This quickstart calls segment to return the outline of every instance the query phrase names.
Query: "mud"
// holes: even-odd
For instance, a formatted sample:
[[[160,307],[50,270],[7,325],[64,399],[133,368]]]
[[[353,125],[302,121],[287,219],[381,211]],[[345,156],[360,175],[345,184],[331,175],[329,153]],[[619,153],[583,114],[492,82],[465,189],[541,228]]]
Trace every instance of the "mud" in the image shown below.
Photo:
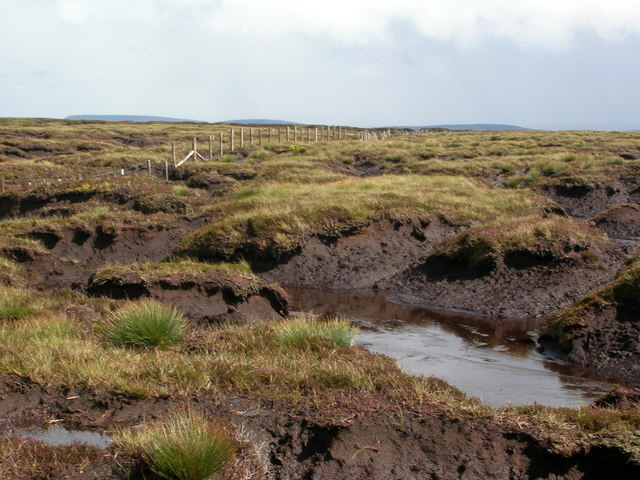
[[[438,417],[421,417],[402,412],[395,418],[362,418],[347,427],[322,426],[313,428],[290,425],[290,439],[277,449],[272,461],[281,464],[276,478],[285,479],[311,478],[316,479],[432,479],[445,480],[476,479],[529,479],[534,478],[565,479],[600,478],[630,478],[638,472],[637,467],[620,464],[615,451],[580,453],[566,457],[551,454],[526,436],[502,432],[489,422],[478,421],[473,423]]]
[[[461,227],[453,225],[442,219],[436,218],[432,222],[421,225],[412,225],[395,222],[381,221],[355,230],[339,238],[313,238],[305,245],[300,253],[282,263],[257,263],[253,265],[254,270],[267,280],[291,286],[310,286],[320,288],[375,288],[379,282],[414,265],[428,256],[438,242],[458,232]]]
[[[15,259],[21,262],[26,270],[37,275],[40,288],[70,288],[77,289],[86,287],[87,281],[97,268],[106,264],[125,264],[135,262],[156,262],[168,257],[185,233],[198,227],[199,221],[185,218],[177,221],[175,226],[152,225],[148,226],[126,226],[117,230],[107,230],[100,226],[70,229],[59,231],[44,230],[30,232],[27,236],[41,241],[48,250],[47,254]]]
[[[599,228],[604,231],[612,238],[627,239],[636,239],[640,238],[640,206],[637,204],[625,204],[614,206],[601,213],[592,219],[592,223]]]
[[[154,298],[173,306],[191,320],[197,323],[221,323],[227,321],[268,321],[280,318],[288,313],[288,297],[285,291],[276,285],[262,285],[256,292],[251,285],[251,278],[238,275],[228,275],[208,274],[200,276],[197,280],[177,277],[168,277],[147,281],[135,275],[124,278],[114,278],[98,281],[90,279],[88,286],[88,293],[95,296],[104,296],[116,299]]]
[[[472,273],[453,264],[446,258],[434,255],[419,265],[404,271],[380,285],[384,289],[391,290],[405,303],[423,306],[429,308],[516,319],[539,317],[570,305],[591,289],[610,281],[619,267],[625,255],[619,247],[611,243],[603,242],[597,248],[598,261],[581,263],[553,261],[543,258],[524,255],[504,255],[499,257],[491,270]]]
[[[640,383],[640,321],[638,317],[638,312],[631,308],[612,303],[610,304],[595,304],[581,314],[586,320],[582,325],[574,327],[571,332],[571,350],[565,357],[570,361],[626,381]],[[545,342],[550,348],[554,347],[551,343]]]
[[[579,219],[586,220],[615,205],[628,203],[636,200],[631,187],[624,181],[617,179],[613,179],[592,184],[565,184],[547,185],[538,189],[538,193],[550,198],[556,202],[571,216]]]

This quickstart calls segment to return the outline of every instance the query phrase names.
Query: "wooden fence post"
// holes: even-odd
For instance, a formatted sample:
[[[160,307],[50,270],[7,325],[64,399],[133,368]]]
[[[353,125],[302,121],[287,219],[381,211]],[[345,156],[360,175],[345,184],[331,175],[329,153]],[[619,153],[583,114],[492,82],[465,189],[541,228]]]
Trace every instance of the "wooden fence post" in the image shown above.
[[[234,129],[230,129],[230,152],[234,152],[235,148],[234,147]]]
[[[153,175],[152,174],[152,170],[151,161],[149,158],[147,161],[148,173],[149,176]],[[3,190],[4,192],[4,187]]]
[[[176,162],[176,147],[175,143],[172,143],[172,157],[173,163],[175,166]]]
[[[169,182],[169,162],[165,161],[165,178],[166,182]]]
[[[193,144],[194,160],[197,160],[197,140],[195,136],[193,139]]]
[[[224,134],[222,133],[220,133],[220,157],[222,157],[224,153],[223,146],[223,138]]]
[[[297,143],[298,139],[298,131],[297,126],[294,126],[294,143]]]
[[[286,134],[287,143],[291,142],[290,141],[290,128],[291,127],[287,126],[287,136]]]
[[[209,159],[212,160],[213,160],[213,135],[209,135]]]
[[[319,128],[315,127],[315,141],[317,144],[318,140],[318,129]]]

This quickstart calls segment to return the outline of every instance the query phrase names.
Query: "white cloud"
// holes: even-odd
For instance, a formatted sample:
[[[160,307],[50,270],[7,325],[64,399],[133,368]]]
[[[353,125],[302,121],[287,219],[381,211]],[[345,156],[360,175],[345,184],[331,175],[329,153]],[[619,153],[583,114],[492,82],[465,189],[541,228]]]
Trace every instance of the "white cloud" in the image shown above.
[[[0,4],[29,5],[30,14],[37,16],[53,3],[59,21],[66,26],[91,28],[96,25],[140,23],[142,31],[154,28],[155,22],[176,22],[186,29],[208,27],[212,34],[224,34],[233,37],[245,35],[256,37],[286,37],[292,34],[316,37],[352,45],[381,45],[393,40],[393,25],[409,26],[422,37],[464,45],[473,45],[486,40],[506,40],[521,45],[532,45],[543,48],[567,47],[580,34],[593,34],[606,41],[614,41],[640,33],[640,2],[634,0],[332,0],[312,3],[301,0],[22,0],[0,0]]]
[[[442,123],[488,121],[544,125],[565,115],[569,126],[572,117],[601,121],[635,122],[640,68],[632,62],[640,41],[640,2],[636,0],[583,1],[549,0],[326,0],[319,2],[287,0],[0,0],[0,115],[65,115],[84,112],[153,114],[210,120],[247,117],[280,117],[293,120],[372,124],[418,122]],[[600,111],[587,112],[585,105],[599,102]],[[581,85],[583,96],[574,96]]]
[[[221,0],[210,12],[209,23],[217,30],[227,33],[282,35],[290,33],[325,36],[341,42],[358,44],[379,43],[388,40],[393,22],[411,25],[420,35],[437,40],[468,44],[488,39],[506,39],[518,44],[528,44],[552,48],[568,45],[578,33],[592,33],[607,41],[617,40],[627,35],[640,33],[640,3],[635,0],[581,0],[577,1],[555,0],[425,0],[326,0],[312,4],[298,0],[272,0],[268,2],[252,0]]]

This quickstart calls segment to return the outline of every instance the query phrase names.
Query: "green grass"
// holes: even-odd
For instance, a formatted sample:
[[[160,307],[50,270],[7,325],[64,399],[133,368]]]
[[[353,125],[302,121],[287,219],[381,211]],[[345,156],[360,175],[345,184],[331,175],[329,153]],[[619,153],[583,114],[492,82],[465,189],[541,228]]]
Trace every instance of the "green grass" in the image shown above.
[[[212,216],[210,224],[184,239],[177,252],[199,258],[222,260],[231,260],[239,258],[281,258],[293,252],[313,235],[337,236],[348,229],[364,225],[374,220],[388,218],[409,220],[440,215],[457,222],[483,222],[541,211],[549,202],[529,192],[493,188],[478,180],[456,176],[389,175],[369,178],[352,178],[326,183],[289,183],[269,182],[237,190],[240,194],[217,203],[209,209]]]
[[[116,346],[151,347],[166,347],[177,344],[182,340],[186,327],[186,323],[181,314],[172,308],[151,300],[145,300],[124,307],[114,313],[108,321],[101,327],[101,334],[106,341]]]
[[[432,382],[403,375],[392,359],[378,356],[358,347],[338,348],[333,340],[311,333],[302,348],[282,339],[280,322],[245,325],[228,325],[220,329],[201,328],[185,336],[182,346],[166,349],[144,348],[122,348],[103,341],[102,336],[90,330],[81,329],[70,319],[49,316],[26,322],[9,322],[0,326],[0,374],[24,375],[41,384],[85,385],[135,396],[166,395],[190,395],[204,390],[213,392],[221,391],[272,396],[298,402],[304,400],[312,391],[329,402],[333,392],[348,390],[364,395],[385,391],[394,398],[398,396],[423,397],[435,387],[439,395],[452,391]],[[302,322],[302,331],[309,326],[308,319],[283,320],[287,328],[295,328],[291,323]],[[45,324],[56,321],[57,325],[46,330]]]
[[[140,456],[146,461],[153,472],[163,478],[171,480],[205,480],[221,470],[233,457],[235,445],[221,430],[217,424],[193,412],[175,413],[165,422],[147,425],[135,430],[121,430],[116,434],[115,443],[132,456]]]
[[[31,318],[40,313],[43,309],[42,302],[37,292],[10,287],[0,287],[0,320],[23,320]]]
[[[348,347],[352,345],[359,330],[345,319],[335,317],[319,319],[309,316],[302,316],[280,323],[274,328],[276,337],[285,344],[300,348],[306,348],[319,342],[327,342],[339,347]]]

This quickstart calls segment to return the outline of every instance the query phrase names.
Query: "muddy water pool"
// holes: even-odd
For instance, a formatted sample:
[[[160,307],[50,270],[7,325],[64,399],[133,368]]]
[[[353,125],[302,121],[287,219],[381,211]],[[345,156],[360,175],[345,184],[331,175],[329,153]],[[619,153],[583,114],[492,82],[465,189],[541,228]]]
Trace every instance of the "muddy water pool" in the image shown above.
[[[488,404],[495,406],[532,404],[536,403],[549,406],[575,407],[587,404],[610,389],[611,383],[605,378],[600,378],[583,368],[567,364],[551,356],[539,352],[536,340],[539,320],[515,320],[493,319],[437,312],[393,302],[384,292],[325,290],[287,287],[295,311],[343,315],[362,327],[356,343],[376,352],[395,358],[407,373],[441,378],[471,396],[479,397]]]
[[[80,444],[98,448],[107,448],[111,445],[112,441],[111,437],[105,434],[91,431],[69,430],[62,426],[57,424],[46,427],[48,428],[36,427],[18,428],[10,432],[15,435],[22,438],[38,441],[51,446],[70,446],[76,444]]]

